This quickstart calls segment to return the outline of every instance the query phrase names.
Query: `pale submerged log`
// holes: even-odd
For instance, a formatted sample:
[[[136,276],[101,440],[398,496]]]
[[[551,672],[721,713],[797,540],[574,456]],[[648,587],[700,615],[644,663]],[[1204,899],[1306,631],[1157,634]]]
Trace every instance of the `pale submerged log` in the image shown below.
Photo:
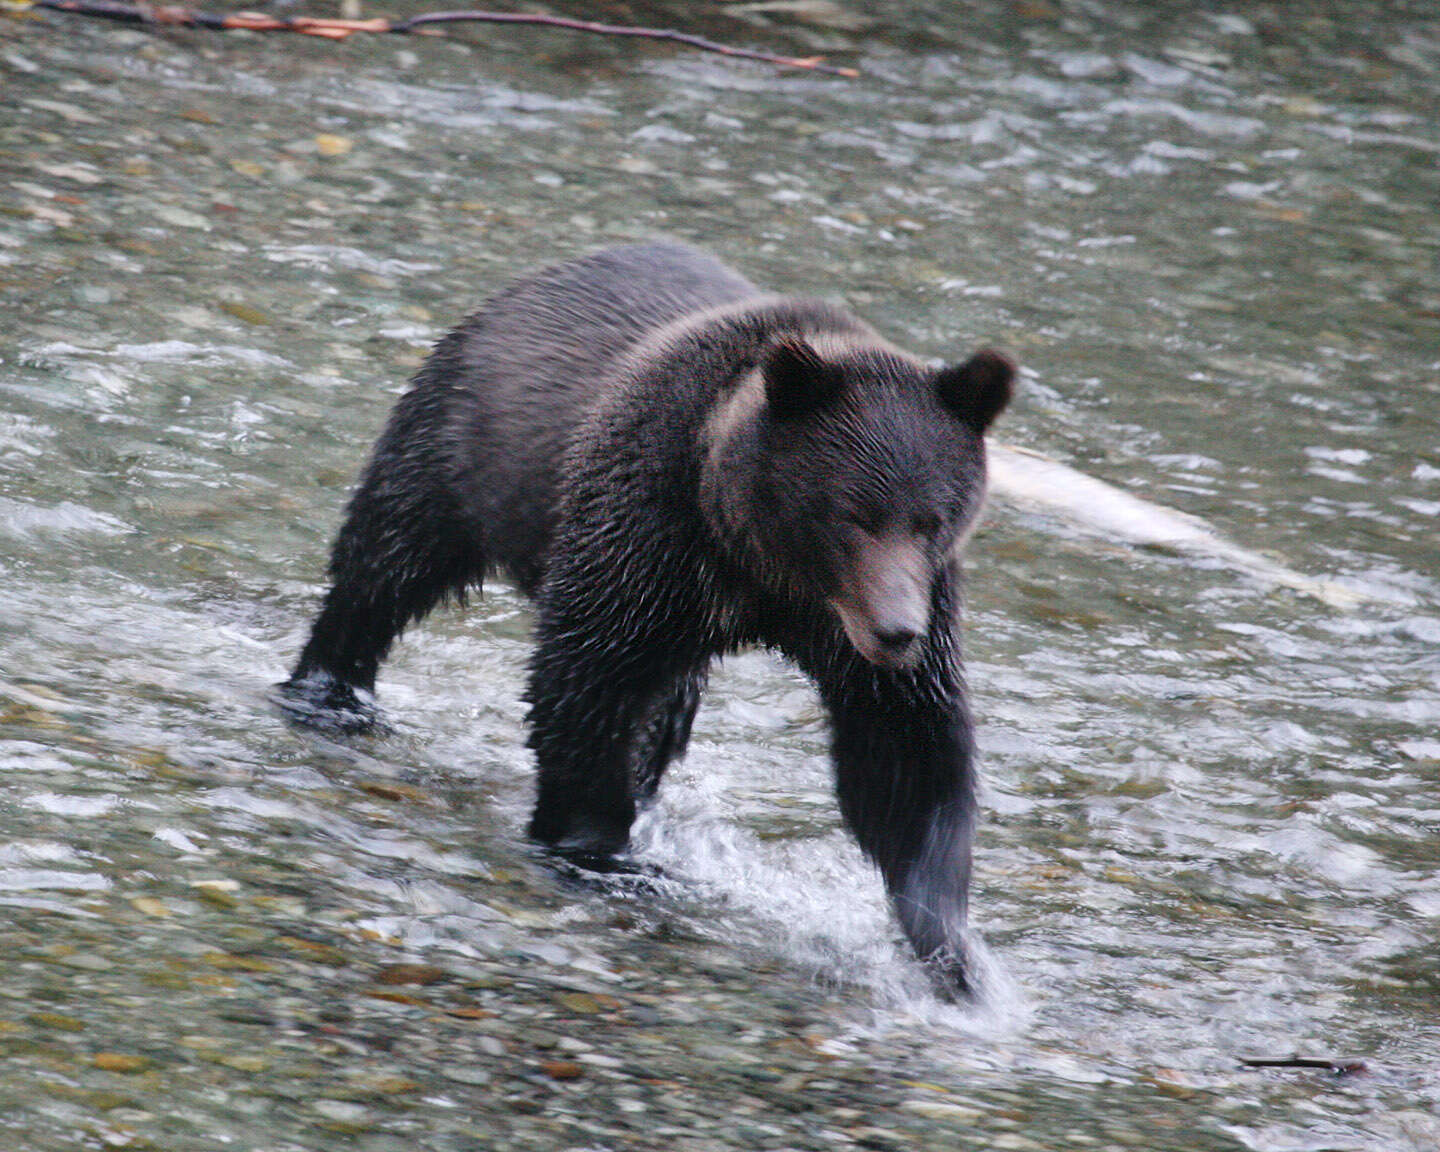
[[[991,441],[988,446],[989,484],[991,496],[1006,504],[1049,514],[1080,530],[1133,545],[1160,549],[1216,561],[1265,584],[1291,589],[1337,608],[1352,608],[1376,597],[1336,581],[1308,576],[1272,558],[1228,540],[1200,518],[1139,497],[1036,452]]]

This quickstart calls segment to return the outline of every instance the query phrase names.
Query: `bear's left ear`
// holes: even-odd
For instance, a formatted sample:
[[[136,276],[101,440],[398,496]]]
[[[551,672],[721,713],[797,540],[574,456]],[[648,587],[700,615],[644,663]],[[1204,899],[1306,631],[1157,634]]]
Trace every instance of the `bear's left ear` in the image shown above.
[[[997,351],[986,349],[977,352],[963,364],[942,368],[935,379],[935,386],[942,403],[957,417],[978,432],[984,432],[1010,401],[1016,368],[1012,360]]]
[[[775,340],[761,353],[760,364],[767,405],[775,418],[785,420],[805,417],[831,404],[839,394],[843,375],[837,367],[825,361],[802,336],[786,335]]]

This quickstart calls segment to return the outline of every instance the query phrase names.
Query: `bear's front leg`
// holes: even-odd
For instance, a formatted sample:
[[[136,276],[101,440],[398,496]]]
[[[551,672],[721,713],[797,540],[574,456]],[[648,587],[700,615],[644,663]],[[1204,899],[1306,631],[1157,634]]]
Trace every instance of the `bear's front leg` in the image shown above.
[[[528,694],[531,703],[529,744],[537,757],[538,795],[529,828],[530,837],[583,864],[601,862],[624,853],[637,809],[631,762],[636,733],[643,720],[646,692],[640,685],[619,680],[601,670],[581,664],[558,674],[541,672],[549,662],[541,652]]]
[[[588,868],[607,870],[626,849],[638,805],[650,798],[668,761],[683,751],[703,680],[706,659],[689,640],[686,627],[612,579],[580,582],[566,579],[563,559],[540,595],[536,648],[529,681],[529,744],[537,758],[538,796],[529,828],[529,836]]]
[[[957,669],[881,670],[855,662],[844,675],[820,686],[833,721],[833,752],[841,812],[863,850],[879,867],[900,925],[916,953],[947,994],[969,995],[972,991],[963,936],[966,917],[976,805],[971,730]]]

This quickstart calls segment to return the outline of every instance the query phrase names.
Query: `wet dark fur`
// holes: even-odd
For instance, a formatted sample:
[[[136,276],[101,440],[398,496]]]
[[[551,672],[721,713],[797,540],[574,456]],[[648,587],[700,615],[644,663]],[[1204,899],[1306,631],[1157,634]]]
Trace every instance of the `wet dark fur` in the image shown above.
[[[766,645],[788,656],[815,681],[832,719],[837,786],[844,819],[881,871],[902,926],[917,951],[952,988],[966,987],[962,937],[975,806],[971,734],[958,651],[958,547],[978,510],[984,483],[983,430],[1009,397],[1011,366],[992,352],[938,373],[889,345],[856,317],[820,301],[765,296],[731,270],[686,247],[655,245],[618,249],[546,270],[503,291],[439,344],[396,407],[351,503],[330,563],[331,589],[281,700],[308,723],[358,729],[375,719],[369,698],[380,662],[403,627],[500,568],[537,601],[537,639],[527,695],[540,784],[530,835],[580,860],[624,852],[637,807],[652,796],[668,763],[683,753],[711,659],[750,644]],[[886,548],[910,559],[894,581],[912,604],[896,618],[886,597]]]

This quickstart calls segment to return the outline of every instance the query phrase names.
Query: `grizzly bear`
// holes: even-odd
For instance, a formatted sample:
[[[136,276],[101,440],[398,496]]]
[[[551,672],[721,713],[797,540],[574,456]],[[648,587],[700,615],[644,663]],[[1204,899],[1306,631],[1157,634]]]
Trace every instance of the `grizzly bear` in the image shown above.
[[[617,248],[551,267],[507,287],[440,341],[393,412],[350,504],[330,561],[331,589],[280,700],[294,717],[326,728],[362,729],[377,719],[371,695],[379,664],[404,627],[499,569],[536,601],[536,645],[528,674],[529,742],[538,762],[538,795],[529,835],[581,865],[604,867],[625,851],[632,822],[686,744],[712,659],[757,644],[784,654],[813,681],[829,714],[839,804],[845,822],[881,873],[900,925],[917,954],[950,991],[969,989],[963,937],[976,806],[972,740],[958,641],[961,551],[985,492],[985,431],[1010,398],[1014,366],[988,349],[955,366],[932,368],[831,302],[764,294],[730,268],[691,248],[665,243]]]

